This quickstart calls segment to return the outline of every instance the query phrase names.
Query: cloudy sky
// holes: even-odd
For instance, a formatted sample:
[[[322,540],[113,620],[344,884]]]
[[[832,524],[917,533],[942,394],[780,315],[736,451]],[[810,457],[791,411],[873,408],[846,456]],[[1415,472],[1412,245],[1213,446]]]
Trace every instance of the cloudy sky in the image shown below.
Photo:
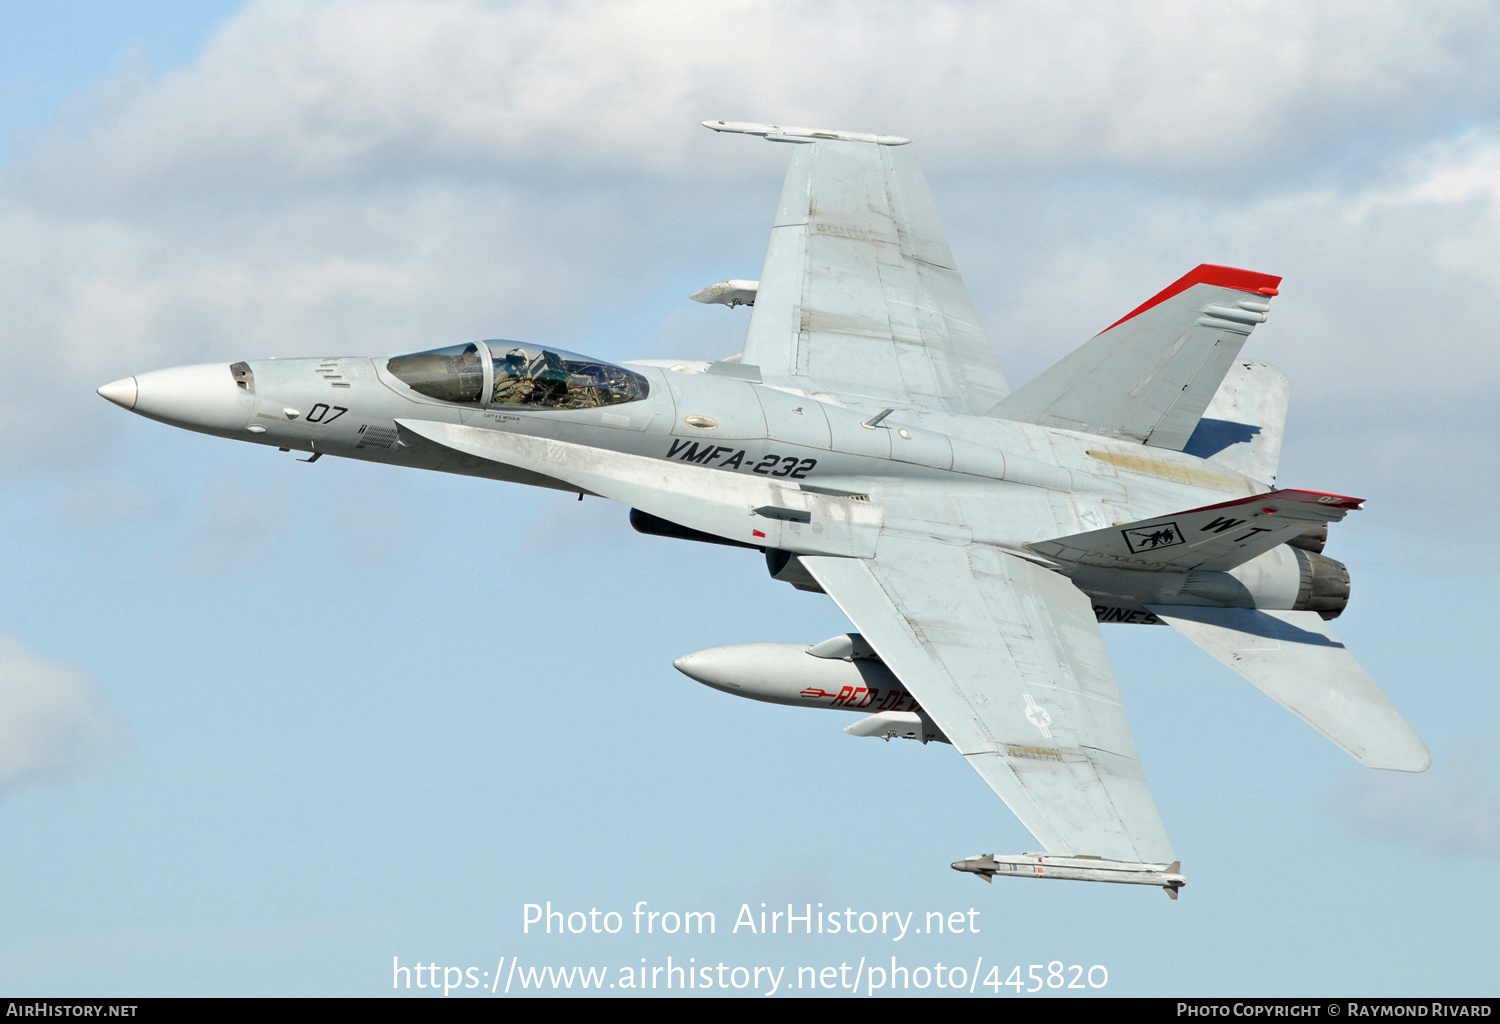
[[[533,966],[683,962],[822,967],[896,955],[903,964],[1103,965],[1111,994],[1493,994],[1500,857],[1500,772],[1488,582],[1500,568],[1495,532],[1500,244],[1500,15],[1490,3],[737,4],[393,2],[75,3],[0,7],[0,583],[0,991],[31,994],[384,994],[393,959],[491,971],[503,955]],[[705,118],[773,121],[911,136],[979,311],[1014,385],[1025,380],[1200,261],[1283,274],[1282,293],[1246,351],[1283,367],[1294,384],[1282,482],[1369,498],[1329,545],[1353,570],[1354,600],[1336,628],[1433,749],[1432,771],[1414,779],[1367,772],[1178,637],[1142,627],[1105,630],[1149,777],[1191,882],[1181,901],[1094,886],[981,885],[946,869],[960,855],[1029,849],[1030,838],[950,751],[848,738],[838,716],[737,702],[678,676],[671,658],[718,642],[824,639],[848,627],[831,603],[768,580],[757,557],[634,535],[621,507],[328,459],[316,464],[131,418],[93,394],[105,380],[174,364],[279,355],[396,353],[494,335],[548,341],[608,358],[719,357],[738,350],[746,317],[684,296],[723,277],[757,277],[787,150],[698,128]],[[741,903],[979,913],[977,935],[768,937],[728,933]],[[715,911],[720,933],[707,938],[522,934],[524,904]]]

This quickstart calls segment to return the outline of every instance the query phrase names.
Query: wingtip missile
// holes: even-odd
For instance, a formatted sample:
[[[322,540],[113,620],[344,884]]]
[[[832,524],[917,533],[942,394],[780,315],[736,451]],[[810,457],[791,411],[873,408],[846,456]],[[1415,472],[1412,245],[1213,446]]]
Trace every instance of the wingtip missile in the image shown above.
[[[799,143],[807,143],[821,141],[841,141],[860,142],[888,146],[907,145],[912,141],[908,138],[889,135],[743,122],[729,122],[721,120],[705,120],[702,125],[717,132],[722,132],[757,135],[769,141]]]
[[[1187,883],[1178,860],[1168,865],[1119,861],[1087,856],[1053,856],[1037,852],[1011,856],[988,854],[968,858],[952,863],[953,870],[974,874],[987,882],[998,876],[1023,877],[1160,886],[1174,900],[1178,898],[1178,890]]]

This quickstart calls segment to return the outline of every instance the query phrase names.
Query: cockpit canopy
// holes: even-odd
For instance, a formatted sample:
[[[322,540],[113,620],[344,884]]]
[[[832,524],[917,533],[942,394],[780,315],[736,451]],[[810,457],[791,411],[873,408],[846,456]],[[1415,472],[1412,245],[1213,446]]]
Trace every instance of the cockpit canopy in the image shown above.
[[[387,370],[420,394],[443,401],[477,403],[483,395],[484,376],[481,356],[478,345],[472,343],[408,355],[388,359]]]
[[[562,350],[506,340],[491,340],[390,358],[386,365],[389,372],[422,395],[447,402],[515,406],[539,409],[580,409],[614,405],[646,398],[650,387],[645,377],[624,368]]]
[[[490,342],[493,363],[492,404],[527,405],[564,409],[586,408],[618,404],[645,398],[649,392],[649,385],[643,376],[620,367],[561,350],[546,349],[509,342]]]

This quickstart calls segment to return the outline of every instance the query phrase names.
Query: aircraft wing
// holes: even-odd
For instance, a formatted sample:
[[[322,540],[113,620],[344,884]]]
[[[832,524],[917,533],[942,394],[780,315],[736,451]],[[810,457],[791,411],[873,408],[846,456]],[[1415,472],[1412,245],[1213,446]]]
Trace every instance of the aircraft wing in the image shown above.
[[[741,361],[759,368],[764,381],[815,391],[862,396],[894,407],[915,406],[979,415],[1010,392],[956,266],[920,167],[906,150],[873,141],[849,141],[844,138],[796,144],[782,190]],[[747,131],[748,127],[708,125],[719,130]],[[801,137],[776,136],[783,141],[801,141]]]
[[[1090,601],[1068,579],[999,549],[885,532],[873,559],[803,556],[801,561],[956,747],[1050,854],[1091,855],[1119,861],[1165,864],[1175,859],[1141,766]]]

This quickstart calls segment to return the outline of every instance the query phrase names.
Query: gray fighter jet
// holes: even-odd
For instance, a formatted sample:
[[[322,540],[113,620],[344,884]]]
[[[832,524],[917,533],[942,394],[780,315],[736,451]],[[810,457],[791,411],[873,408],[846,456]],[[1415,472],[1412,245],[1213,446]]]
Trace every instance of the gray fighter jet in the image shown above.
[[[752,310],[743,352],[719,361],[611,363],[524,341],[487,339],[389,358],[280,359],[169,368],[108,383],[99,394],[130,411],[192,430],[308,453],[349,457],[547,487],[620,501],[639,531],[761,550],[773,578],[832,597],[858,630],[817,644],[743,644],[684,655],[676,667],[700,682],[758,700],[863,712],[850,734],[951,743],[1040,842],[1042,853],[967,858],[952,865],[988,880],[999,875],[1158,884],[1174,896],[1184,880],[1148,787],[1101,637],[1099,622],[1165,624],[1187,637],[1367,766],[1419,772],[1430,764],[1425,746],[1328,627],[1350,596],[1346,567],[1321,554],[1329,525],[1361,505],[1359,498],[1275,487],[1289,387],[1280,371],[1239,354],[1277,292],[1279,277],[1213,265],[1198,266],[1021,388],[1009,389],[957,270],[921,171],[900,137],[709,121],[706,127],[794,144],[760,281],[726,280],[691,297]]]

